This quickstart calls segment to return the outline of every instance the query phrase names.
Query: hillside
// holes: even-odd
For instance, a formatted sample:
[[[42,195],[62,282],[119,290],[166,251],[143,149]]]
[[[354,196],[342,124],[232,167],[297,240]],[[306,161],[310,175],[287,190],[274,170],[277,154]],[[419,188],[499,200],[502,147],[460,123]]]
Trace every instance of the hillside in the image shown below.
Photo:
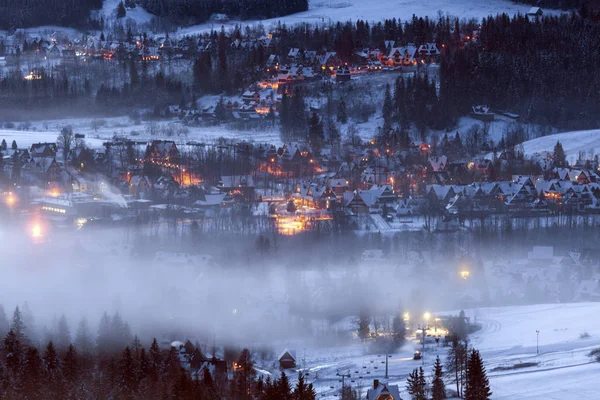
[[[586,156],[600,153],[600,130],[595,130],[575,131],[556,134],[530,140],[523,143],[525,154],[530,155],[537,153],[548,152],[552,152],[557,141],[561,142],[567,158],[570,163],[574,163],[577,159],[580,152],[584,152]]]
[[[531,8],[527,4],[516,4],[508,0],[491,0],[484,2],[469,0],[459,0],[451,2],[440,0],[423,1],[419,0],[383,0],[375,2],[358,0],[309,0],[309,11],[293,14],[288,16],[260,21],[246,21],[242,24],[252,25],[261,22],[266,28],[279,22],[287,24],[329,22],[363,19],[369,21],[377,21],[394,17],[404,20],[412,18],[413,14],[422,17],[436,18],[440,15],[450,15],[468,19],[473,18],[480,19],[491,14],[504,13],[511,15],[519,13],[524,14]],[[191,34],[203,32],[219,28],[222,24],[226,27],[232,27],[241,21],[231,21],[225,24],[219,23],[208,23],[180,29],[179,34]]]

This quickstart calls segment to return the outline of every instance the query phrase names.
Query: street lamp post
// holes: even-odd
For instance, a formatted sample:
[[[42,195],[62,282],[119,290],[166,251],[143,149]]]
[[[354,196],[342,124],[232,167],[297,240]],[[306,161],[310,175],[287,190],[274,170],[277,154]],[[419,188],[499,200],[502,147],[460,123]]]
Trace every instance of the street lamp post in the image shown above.
[[[539,335],[540,331],[538,330],[536,330],[536,352],[538,356],[539,354]]]

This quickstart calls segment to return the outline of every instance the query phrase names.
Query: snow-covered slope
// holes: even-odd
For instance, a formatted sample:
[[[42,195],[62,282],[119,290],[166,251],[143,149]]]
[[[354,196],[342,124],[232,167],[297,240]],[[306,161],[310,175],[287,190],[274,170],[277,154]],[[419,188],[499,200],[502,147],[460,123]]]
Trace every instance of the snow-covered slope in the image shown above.
[[[125,19],[130,18],[134,20],[139,24],[141,24],[149,22],[152,16],[151,14],[138,5],[135,9],[127,9],[127,11]],[[105,21],[115,18],[116,14],[116,9],[118,5],[121,0],[104,0],[103,6],[99,13],[103,17]]]
[[[493,392],[492,399],[546,400],[551,399],[596,399],[597,378],[600,374],[600,364],[588,355],[591,350],[600,347],[600,303],[574,303],[507,307],[466,310],[466,315],[482,324],[483,328],[478,332],[470,336],[470,346],[480,350],[485,363]],[[353,387],[361,386],[364,391],[375,379],[399,385],[402,398],[410,398],[405,389],[406,377],[414,369],[422,365],[428,374],[437,355],[444,357],[449,349],[429,344],[422,361],[412,361],[413,349],[420,349],[421,345],[409,341],[403,349],[393,354],[389,360],[389,379],[384,378],[385,368],[384,357],[380,354],[365,354],[363,345],[358,344],[350,346],[331,348],[306,348],[306,367],[311,373],[310,381],[315,385],[320,398],[335,399],[341,385],[336,375],[338,371],[349,372]],[[511,369],[517,363],[534,363],[529,368]],[[535,331],[539,331],[539,356],[536,347],[537,335]],[[352,322],[347,322],[348,329],[352,329]]]
[[[560,141],[567,156],[567,161],[573,163],[577,160],[579,152],[584,152],[587,158],[592,154],[598,154],[600,151],[600,129],[595,130],[575,131],[556,134],[527,141],[523,143],[525,154],[530,155],[537,153],[548,152],[552,152],[557,141]]]
[[[261,21],[266,28],[280,21],[289,25],[302,22],[315,23],[320,22],[356,20],[361,19],[369,21],[377,21],[394,17],[404,20],[411,19],[413,14],[423,17],[437,18],[438,14],[456,16],[462,18],[475,18],[480,19],[491,14],[503,13],[512,14],[520,13],[525,14],[531,6],[523,4],[516,4],[508,0],[489,0],[485,1],[469,0],[381,0],[377,1],[365,0],[309,0],[309,11],[278,18]],[[193,34],[218,29],[224,24],[227,29],[240,21],[231,21],[227,23],[208,23],[186,28],[180,30],[180,34]],[[243,25],[253,25],[259,21],[244,21]],[[545,13],[553,11],[544,10]]]

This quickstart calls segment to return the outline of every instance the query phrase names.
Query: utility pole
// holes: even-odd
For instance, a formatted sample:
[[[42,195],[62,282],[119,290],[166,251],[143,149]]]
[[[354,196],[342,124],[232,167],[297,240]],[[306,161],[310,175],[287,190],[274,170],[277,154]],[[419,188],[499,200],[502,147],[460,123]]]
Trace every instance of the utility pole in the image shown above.
[[[349,370],[347,374],[341,374],[339,371],[335,374],[338,376],[342,378],[342,391],[345,386],[345,378],[349,378],[352,376],[349,374]]]
[[[387,352],[386,352],[385,356],[386,358],[385,362],[386,361],[385,365],[386,365],[385,375],[385,379],[388,379],[389,378],[388,373],[388,360],[389,356]]]
[[[539,335],[540,331],[538,330],[536,330],[536,352],[538,356],[539,354]]]

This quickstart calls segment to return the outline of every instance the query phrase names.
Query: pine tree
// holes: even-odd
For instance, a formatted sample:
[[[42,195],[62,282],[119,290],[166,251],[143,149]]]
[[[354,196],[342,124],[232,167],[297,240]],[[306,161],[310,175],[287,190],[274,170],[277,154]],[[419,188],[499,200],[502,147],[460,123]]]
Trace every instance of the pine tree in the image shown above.
[[[3,306],[0,303],[0,338],[4,338],[8,332],[10,328],[8,320]]]
[[[360,312],[359,317],[357,323],[357,329],[359,338],[364,341],[368,338],[370,332],[369,327],[370,321],[371,319],[369,314],[367,310],[365,309],[364,309]]]
[[[567,165],[566,160],[566,155],[562,145],[559,140],[557,141],[554,147],[554,151],[553,155],[554,165],[559,168],[564,167]]]
[[[393,116],[393,103],[389,84],[386,84],[384,100],[382,112],[382,116],[384,121],[383,128],[383,132],[386,134],[391,129],[391,125]]]
[[[323,125],[318,115],[314,111],[310,120],[309,125],[308,139],[314,154],[318,156],[320,154],[322,147],[324,143],[324,130]]]
[[[23,319],[23,315],[18,306],[17,306],[14,311],[12,320],[11,329],[15,334],[22,345],[26,345],[28,342],[28,338],[26,332],[27,327]]]
[[[439,356],[438,356],[434,365],[434,376],[432,382],[432,400],[441,400],[446,399],[445,385],[443,379],[443,371],[441,362]]]
[[[111,322],[110,318],[105,311],[101,318],[98,328],[98,334],[96,342],[97,348],[99,354],[105,354],[109,353],[112,349],[112,341]]]
[[[82,318],[78,326],[75,339],[75,345],[81,355],[88,355],[92,353],[93,349],[93,341],[87,320],[86,318]]]
[[[23,390],[24,398],[31,399],[41,399],[45,398],[43,391],[42,368],[42,361],[39,355],[38,349],[34,347],[29,347],[26,354],[24,364],[23,380],[25,383],[23,386]]]
[[[66,351],[69,346],[71,342],[70,333],[65,315],[63,314],[59,320],[57,333],[56,340],[56,347],[60,353],[61,352]]]
[[[488,400],[492,394],[484,365],[478,350],[472,349],[468,361],[467,376],[465,394],[465,400]]]
[[[156,339],[154,338],[149,350],[150,372],[150,376],[153,381],[158,381],[159,374],[162,369],[162,357],[161,352]]]
[[[425,389],[426,391],[425,384],[424,375],[422,367],[418,369],[414,369],[409,375],[407,379],[406,389],[411,396],[412,400],[426,400]]]
[[[69,385],[74,385],[77,381],[79,374],[78,356],[74,346],[70,343],[63,358],[63,374],[66,381]]]
[[[124,5],[122,1],[120,1],[116,9],[116,13],[117,19],[120,19],[125,17],[126,15],[126,10]]]
[[[276,389],[278,396],[278,398],[282,399],[286,399],[290,398],[291,394],[291,389],[289,381],[284,371],[282,371],[280,379],[278,380]]]
[[[11,145],[11,149],[13,150],[17,150],[18,146],[17,145],[16,140],[13,140]]]
[[[343,124],[347,123],[348,119],[347,112],[346,104],[344,100],[342,98],[338,104],[337,113],[336,117],[338,122]]]
[[[127,346],[123,352],[119,365],[119,377],[120,375],[119,390],[120,396],[125,399],[129,399],[133,398],[137,390],[137,381],[136,377],[134,361],[130,348]]]
[[[45,350],[43,355],[44,377],[45,385],[48,390],[48,398],[64,398],[65,385],[62,375],[62,367],[54,345],[52,341],[50,341]]]
[[[402,346],[405,340],[406,327],[405,326],[404,320],[400,314],[394,316],[392,323],[392,335],[395,348]]]
[[[0,145],[0,149],[4,151],[8,150],[7,149],[7,143],[5,139],[2,139],[2,141]]]
[[[19,340],[17,334],[11,329],[8,333],[4,339],[3,344],[5,360],[5,364],[9,372],[12,374],[13,378],[17,377],[22,365],[24,356],[23,346]]]
[[[293,399],[296,400],[307,400],[309,397],[308,390],[308,386],[306,385],[302,371],[298,371],[298,381],[294,390],[293,395]]]

